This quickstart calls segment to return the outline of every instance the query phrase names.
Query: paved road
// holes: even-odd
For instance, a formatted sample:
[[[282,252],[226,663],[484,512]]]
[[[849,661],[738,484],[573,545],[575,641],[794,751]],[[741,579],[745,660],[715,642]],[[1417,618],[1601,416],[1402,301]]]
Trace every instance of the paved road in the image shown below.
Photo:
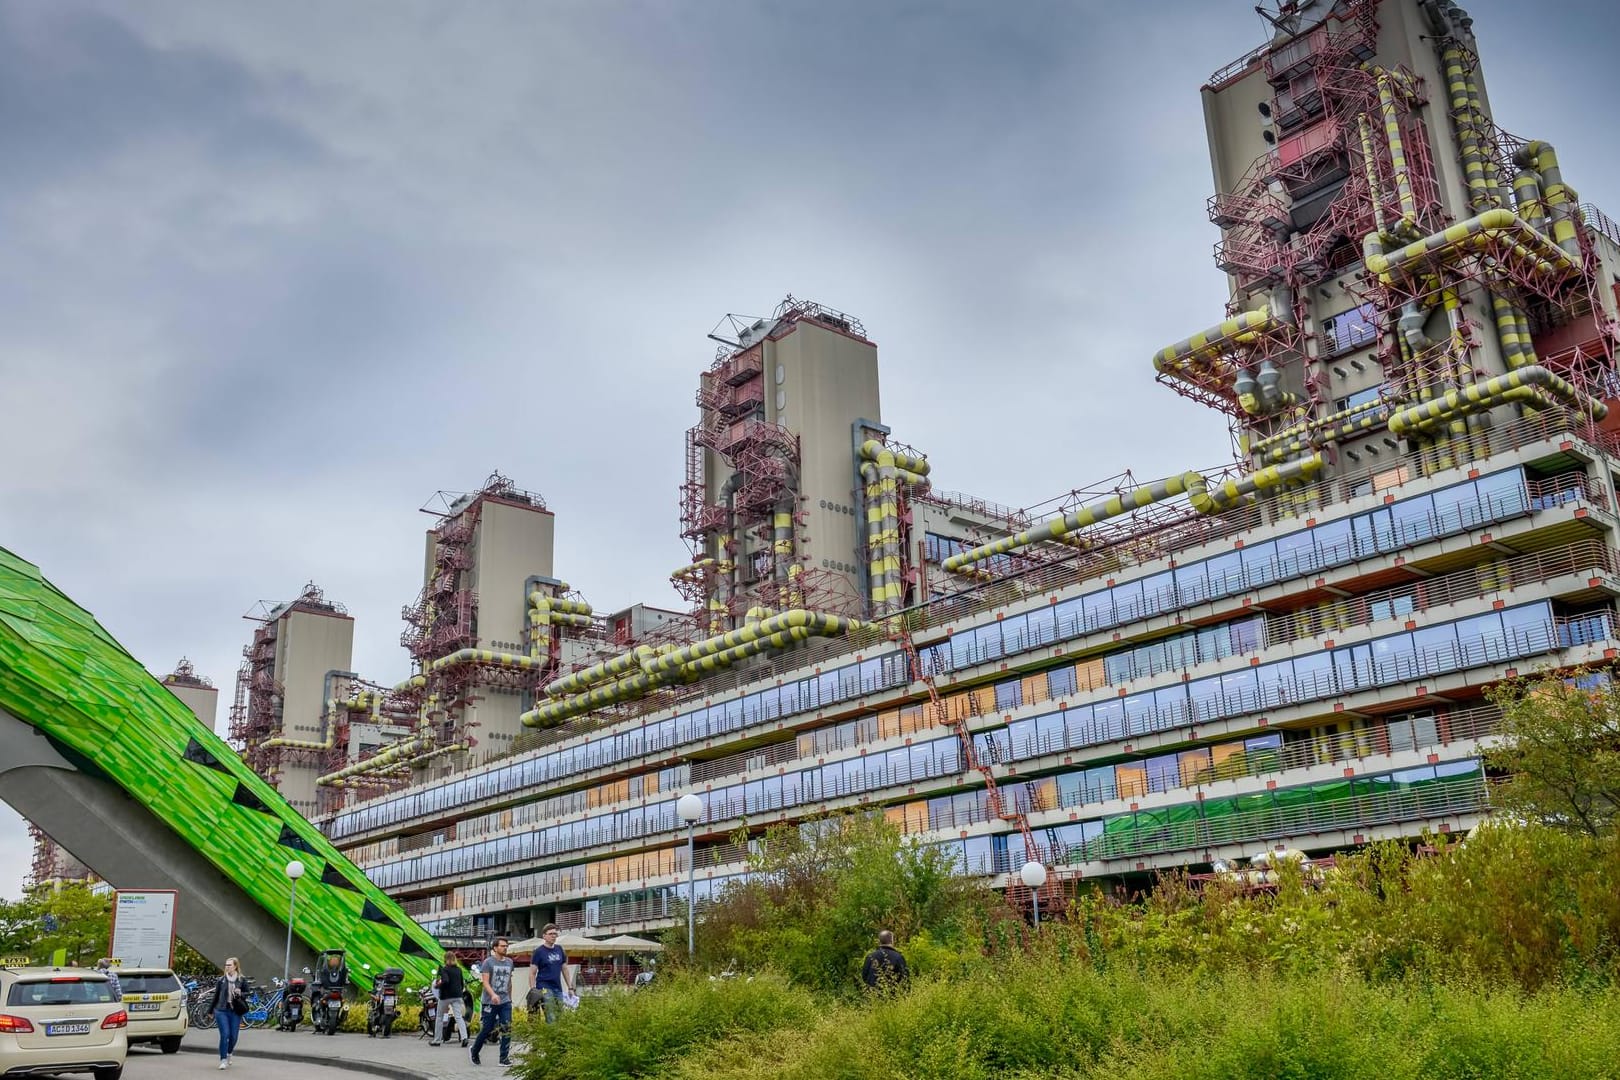
[[[163,1055],[154,1048],[136,1047],[129,1052],[123,1076],[125,1080],[200,1080],[239,1076],[240,1080],[286,1080],[288,1064],[263,1058],[249,1059],[238,1056],[230,1069],[222,1074],[217,1067],[217,1053],[210,1054],[182,1052],[174,1055]],[[356,1075],[340,1062],[331,1061],[320,1064],[301,1064],[295,1067],[299,1077],[313,1074],[312,1080],[323,1080]]]
[[[496,1063],[498,1048],[490,1045],[482,1052],[482,1066],[472,1066],[468,1053],[453,1042],[437,1049],[410,1033],[400,1033],[386,1040],[369,1038],[362,1034],[314,1035],[306,1028],[289,1033],[252,1028],[241,1033],[231,1068],[221,1075],[217,1068],[217,1031],[193,1029],[187,1033],[181,1053],[165,1056],[144,1048],[133,1049],[126,1067],[125,1080],[173,1080],[173,1073],[165,1074],[166,1066],[177,1065],[188,1078],[211,1072],[220,1080],[231,1080],[236,1073],[250,1080],[285,1080],[289,1072],[287,1062],[298,1062],[295,1072],[310,1067],[326,1067],[402,1080],[502,1080],[508,1073]]]

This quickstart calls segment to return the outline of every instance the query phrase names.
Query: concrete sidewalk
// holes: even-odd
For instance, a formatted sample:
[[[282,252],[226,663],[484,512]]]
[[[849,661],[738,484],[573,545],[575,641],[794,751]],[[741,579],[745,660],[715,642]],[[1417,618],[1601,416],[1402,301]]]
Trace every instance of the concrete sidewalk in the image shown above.
[[[471,1065],[469,1052],[453,1039],[441,1047],[433,1047],[413,1031],[397,1033],[388,1039],[370,1038],[363,1034],[339,1033],[333,1036],[315,1035],[305,1026],[294,1032],[279,1032],[272,1029],[244,1029],[239,1036],[235,1057],[239,1065],[246,1059],[267,1059],[347,1069],[399,1080],[502,1080],[508,1072],[498,1064],[499,1045],[486,1045],[481,1054],[482,1066]],[[182,1051],[218,1055],[218,1037],[216,1029],[189,1029],[182,1044]]]

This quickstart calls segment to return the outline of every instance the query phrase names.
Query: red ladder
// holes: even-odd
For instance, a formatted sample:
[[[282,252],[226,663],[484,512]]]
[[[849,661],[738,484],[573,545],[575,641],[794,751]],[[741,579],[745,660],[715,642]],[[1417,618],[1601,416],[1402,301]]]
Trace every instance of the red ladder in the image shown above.
[[[1023,840],[1026,860],[1045,862],[1023,811],[1006,805],[1000,792],[991,767],[980,759],[965,720],[951,716],[942,700],[932,675],[924,669],[909,630],[902,626],[891,631],[891,636],[905,652],[913,681],[921,682],[927,690],[935,721],[946,720],[953,727],[960,741],[965,762],[983,778],[990,812],[996,818],[1016,824]],[[1012,868],[1011,875],[1016,881],[1016,868]]]

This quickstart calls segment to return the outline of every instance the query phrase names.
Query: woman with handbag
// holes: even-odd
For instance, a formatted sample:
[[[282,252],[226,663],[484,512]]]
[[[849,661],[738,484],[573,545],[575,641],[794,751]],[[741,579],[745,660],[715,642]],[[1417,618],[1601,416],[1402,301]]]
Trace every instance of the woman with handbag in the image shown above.
[[[213,1011],[219,1033],[219,1070],[228,1068],[240,1033],[241,1018],[248,1010],[245,978],[241,975],[237,958],[232,957],[225,961],[223,971],[214,986]]]

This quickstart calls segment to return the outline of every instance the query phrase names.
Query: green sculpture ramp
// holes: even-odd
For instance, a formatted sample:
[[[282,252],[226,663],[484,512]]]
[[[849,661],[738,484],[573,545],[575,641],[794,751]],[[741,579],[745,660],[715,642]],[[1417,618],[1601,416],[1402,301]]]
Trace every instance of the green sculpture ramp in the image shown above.
[[[292,889],[283,869],[294,858],[307,868],[298,886],[292,933],[311,950],[347,948],[351,972],[400,966],[411,984],[430,982],[443,951],[437,942],[342,854],[128,653],[94,619],[43,578],[38,568],[0,547],[0,708],[48,737],[54,749],[79,769],[118,785],[260,907],[285,924]]]

